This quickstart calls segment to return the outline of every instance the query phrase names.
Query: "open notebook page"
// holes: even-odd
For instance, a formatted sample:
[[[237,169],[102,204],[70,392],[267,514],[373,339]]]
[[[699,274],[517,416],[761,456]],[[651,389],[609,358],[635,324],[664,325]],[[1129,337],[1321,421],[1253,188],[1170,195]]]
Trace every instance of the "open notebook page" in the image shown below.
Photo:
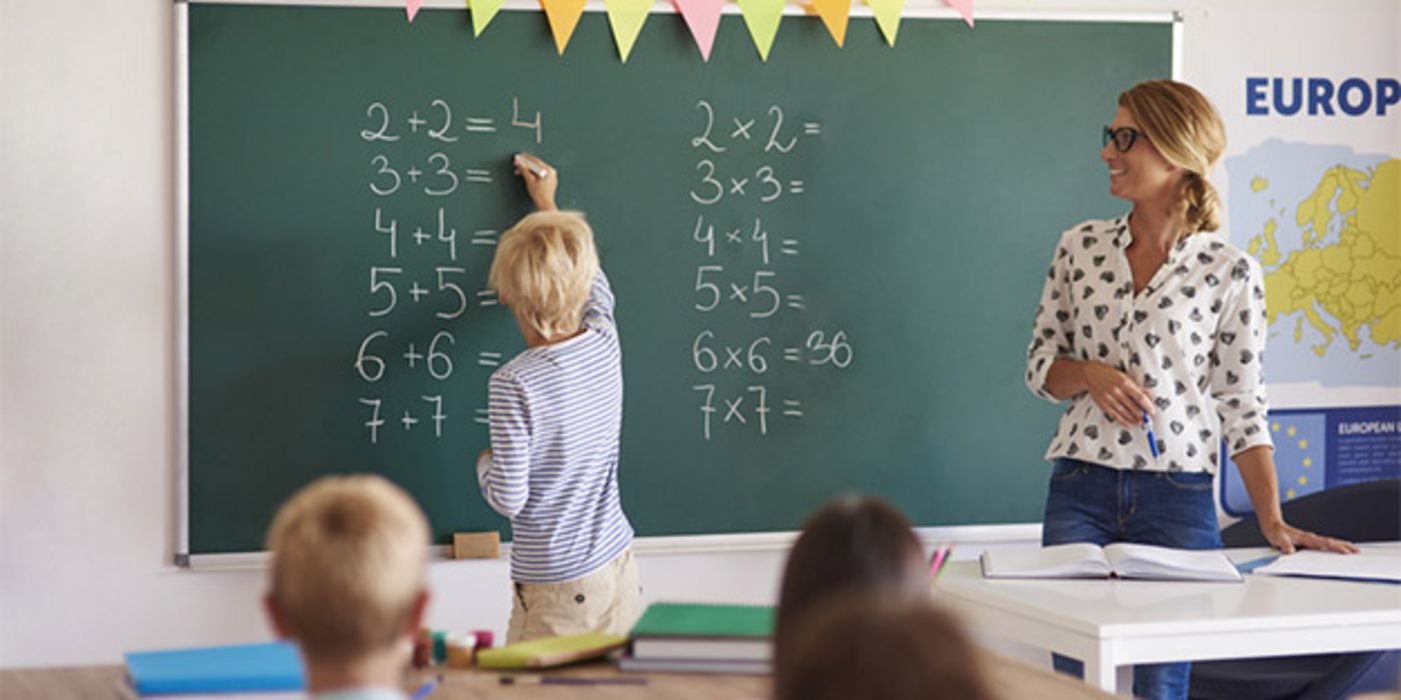
[[[1119,577],[1151,579],[1240,581],[1243,577],[1221,550],[1189,550],[1125,543],[1115,543],[1104,547],[1105,553]]]
[[[1111,571],[1110,566],[1099,546],[1087,542],[1045,547],[1038,549],[987,551],[982,557],[984,575],[990,577],[1069,578],[1077,577],[1100,578],[1107,577]]]

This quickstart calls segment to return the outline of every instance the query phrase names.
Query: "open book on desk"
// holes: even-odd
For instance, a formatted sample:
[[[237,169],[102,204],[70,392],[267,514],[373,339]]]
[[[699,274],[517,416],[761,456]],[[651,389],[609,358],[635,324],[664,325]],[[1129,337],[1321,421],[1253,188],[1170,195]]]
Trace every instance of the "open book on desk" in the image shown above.
[[[1363,544],[1358,554],[1342,554],[1313,550],[1300,550],[1293,554],[1280,556],[1269,564],[1255,569],[1254,573],[1263,575],[1313,577],[1378,582],[1401,583],[1401,549],[1373,547]]]
[[[1187,550],[1128,543],[1115,543],[1101,547],[1091,543],[1075,543],[1030,550],[984,551],[980,558],[984,578],[1108,578],[1197,581],[1242,581],[1243,577],[1221,550]]]

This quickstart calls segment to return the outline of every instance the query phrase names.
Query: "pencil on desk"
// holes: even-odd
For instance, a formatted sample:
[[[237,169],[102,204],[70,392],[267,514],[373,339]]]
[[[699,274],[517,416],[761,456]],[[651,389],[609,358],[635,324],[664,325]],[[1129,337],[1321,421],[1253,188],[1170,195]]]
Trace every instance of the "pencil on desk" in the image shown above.
[[[639,677],[591,677],[546,675],[542,676],[530,675],[502,675],[499,679],[500,685],[525,685],[529,684],[552,685],[647,685],[647,679]]]

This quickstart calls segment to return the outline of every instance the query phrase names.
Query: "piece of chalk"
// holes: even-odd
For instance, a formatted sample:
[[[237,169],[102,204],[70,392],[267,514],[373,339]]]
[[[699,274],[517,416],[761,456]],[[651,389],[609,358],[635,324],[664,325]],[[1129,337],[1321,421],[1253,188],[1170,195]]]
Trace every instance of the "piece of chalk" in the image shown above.
[[[517,154],[515,157],[518,162],[523,165],[538,178],[541,179],[547,178],[550,172],[546,169],[537,167],[533,165],[531,161],[526,158],[523,154]]]

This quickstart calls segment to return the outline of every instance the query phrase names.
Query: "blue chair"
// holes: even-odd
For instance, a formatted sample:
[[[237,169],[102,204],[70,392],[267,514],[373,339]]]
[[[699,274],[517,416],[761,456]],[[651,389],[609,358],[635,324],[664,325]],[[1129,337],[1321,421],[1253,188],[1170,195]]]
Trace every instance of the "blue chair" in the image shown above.
[[[1189,695],[1194,700],[1332,700],[1356,692],[1376,690],[1397,690],[1401,668],[1401,650],[1247,659],[1193,663]],[[1282,505],[1283,516],[1293,526],[1356,542],[1401,541],[1401,480],[1380,480],[1345,486],[1308,495]],[[1253,515],[1221,531],[1225,547],[1268,546]]]

